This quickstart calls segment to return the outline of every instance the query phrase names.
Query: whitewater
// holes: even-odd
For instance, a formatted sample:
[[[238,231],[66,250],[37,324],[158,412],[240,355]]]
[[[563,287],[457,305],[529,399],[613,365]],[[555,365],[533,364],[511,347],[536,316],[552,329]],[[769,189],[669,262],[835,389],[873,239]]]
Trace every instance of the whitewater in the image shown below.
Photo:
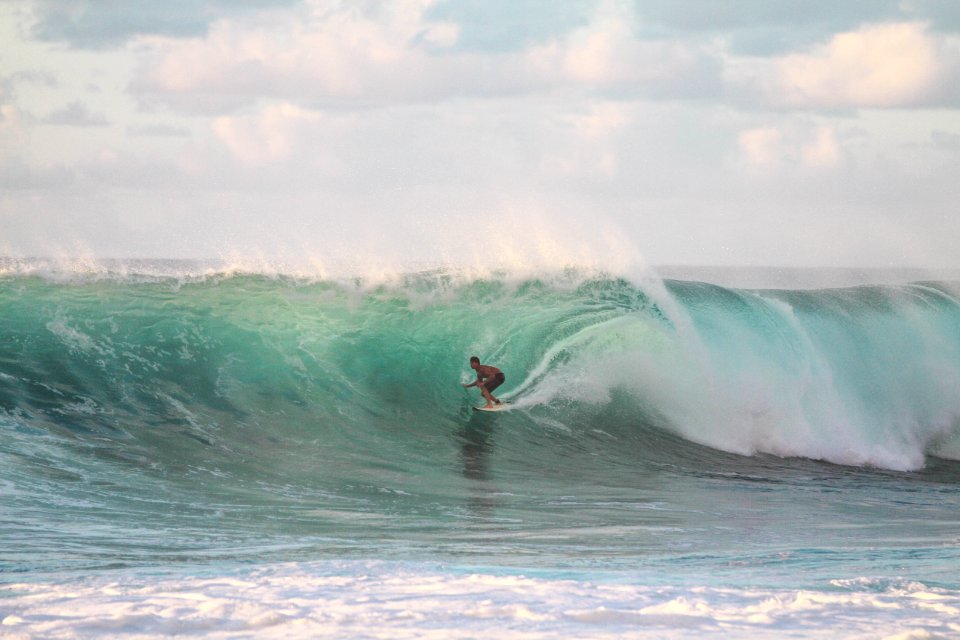
[[[84,264],[8,258],[0,266],[0,635],[13,638],[291,637],[422,638],[715,637],[946,638],[960,636],[960,279],[886,276],[871,279],[812,278],[785,286],[772,276],[727,283],[703,271],[638,274],[578,267],[516,271],[431,267],[357,276],[165,261]],[[468,358],[474,354],[505,371],[508,411],[478,415]]]

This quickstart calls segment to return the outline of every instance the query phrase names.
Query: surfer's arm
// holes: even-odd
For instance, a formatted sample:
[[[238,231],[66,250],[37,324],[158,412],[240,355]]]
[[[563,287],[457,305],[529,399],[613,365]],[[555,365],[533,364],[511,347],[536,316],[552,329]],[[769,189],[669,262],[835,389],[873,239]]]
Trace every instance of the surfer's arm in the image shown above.
[[[461,385],[465,388],[468,388],[482,385],[484,381],[484,377],[478,373],[478,377],[473,383]]]

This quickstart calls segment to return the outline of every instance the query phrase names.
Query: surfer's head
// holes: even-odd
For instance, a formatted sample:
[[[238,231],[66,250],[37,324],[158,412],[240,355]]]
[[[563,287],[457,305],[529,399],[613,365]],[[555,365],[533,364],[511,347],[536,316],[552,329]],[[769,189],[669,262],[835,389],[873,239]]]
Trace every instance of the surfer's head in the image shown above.
[[[471,368],[475,368],[480,365],[480,359],[476,356],[472,356],[470,359],[470,364]]]

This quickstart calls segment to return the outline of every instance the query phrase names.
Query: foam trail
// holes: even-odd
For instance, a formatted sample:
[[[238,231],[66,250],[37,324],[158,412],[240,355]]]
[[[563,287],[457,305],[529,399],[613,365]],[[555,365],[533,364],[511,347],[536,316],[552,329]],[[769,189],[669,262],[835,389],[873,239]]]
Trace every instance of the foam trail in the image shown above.
[[[830,592],[806,590],[663,587],[481,572],[456,574],[428,565],[381,563],[304,563],[260,567],[233,574],[176,578],[162,576],[148,582],[121,573],[74,584],[24,583],[7,587],[6,612],[0,623],[13,637],[99,637],[105,634],[157,637],[196,633],[212,638],[244,637],[297,638],[364,636],[374,627],[393,638],[474,638],[496,627],[500,638],[564,638],[579,634],[597,638],[688,638],[692,632],[704,637],[783,638],[822,629],[823,620],[844,619],[843,632],[861,637],[946,637],[959,633],[960,593],[911,581],[840,580]]]

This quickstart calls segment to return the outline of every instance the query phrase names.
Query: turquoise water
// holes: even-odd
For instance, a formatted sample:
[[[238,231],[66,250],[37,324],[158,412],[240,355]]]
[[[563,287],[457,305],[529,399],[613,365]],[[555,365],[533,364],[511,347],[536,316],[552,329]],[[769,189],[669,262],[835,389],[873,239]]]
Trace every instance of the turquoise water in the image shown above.
[[[168,633],[139,623],[133,609],[158,600],[130,601],[146,585],[196,589],[213,600],[215,588],[197,583],[212,576],[246,581],[265,603],[278,594],[272,581],[298,576],[296,594],[324,602],[336,578],[349,594],[409,600],[431,585],[454,592],[468,576],[479,575],[508,630],[563,636],[583,632],[571,611],[593,611],[593,632],[681,635],[695,617],[700,629],[728,635],[870,633],[873,625],[948,634],[960,600],[960,298],[955,282],[928,282],[800,290],[736,289],[694,280],[634,280],[580,271],[474,278],[443,269],[394,276],[378,282],[242,274],[113,272],[42,274],[19,269],[0,277],[0,535],[0,580],[9,586],[0,614],[12,630],[55,636],[103,634],[97,604],[102,598],[130,615],[112,633]],[[467,360],[474,354],[506,371],[507,412],[478,415]],[[432,609],[421,601],[423,615],[395,631],[469,630],[474,610],[443,601]],[[769,625],[748,622],[758,604],[774,598],[795,616],[799,593],[815,593],[816,621],[771,615]],[[205,627],[210,632],[261,634],[227,615]],[[79,619],[58,611],[65,583],[74,593]],[[585,585],[635,590],[604,599]],[[341,625],[301,628],[304,636],[344,631]],[[268,626],[280,635],[300,633],[285,618]],[[646,615],[627,602],[675,606]],[[853,615],[847,597],[876,603]],[[104,596],[107,585],[128,584],[126,595]],[[906,604],[930,601],[941,608],[919,610]],[[522,577],[535,587],[511,590]]]

